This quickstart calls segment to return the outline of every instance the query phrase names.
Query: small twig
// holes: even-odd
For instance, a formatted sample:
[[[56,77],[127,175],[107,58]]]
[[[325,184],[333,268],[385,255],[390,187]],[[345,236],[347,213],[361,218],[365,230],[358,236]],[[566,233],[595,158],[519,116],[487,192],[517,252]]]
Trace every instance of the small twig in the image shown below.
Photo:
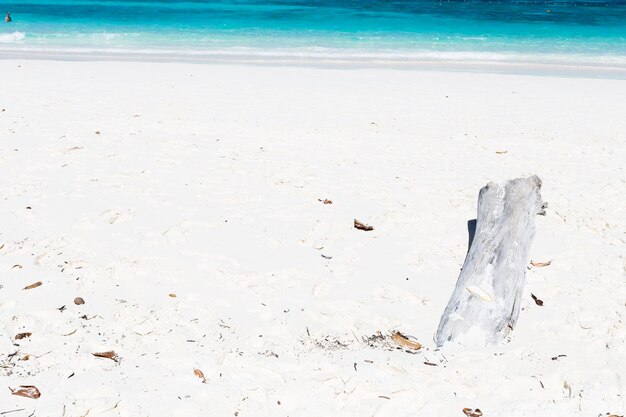
[[[0,412],[0,415],[3,415],[11,413],[26,410],[23,408],[21,409],[17,409],[11,410]]]

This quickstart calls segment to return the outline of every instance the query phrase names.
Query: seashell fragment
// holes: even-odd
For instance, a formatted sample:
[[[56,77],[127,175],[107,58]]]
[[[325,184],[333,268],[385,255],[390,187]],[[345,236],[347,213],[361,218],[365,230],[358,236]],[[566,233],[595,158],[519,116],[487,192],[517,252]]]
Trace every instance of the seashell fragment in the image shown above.
[[[491,296],[479,287],[477,286],[469,286],[465,288],[472,294],[477,296],[481,299],[485,301],[493,301],[493,300],[492,296]]]

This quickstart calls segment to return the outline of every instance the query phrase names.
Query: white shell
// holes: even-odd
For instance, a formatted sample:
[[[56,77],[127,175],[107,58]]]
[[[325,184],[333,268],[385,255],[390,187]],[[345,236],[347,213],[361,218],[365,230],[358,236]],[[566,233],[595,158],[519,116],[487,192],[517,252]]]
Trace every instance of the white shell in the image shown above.
[[[479,287],[477,286],[469,286],[465,288],[472,294],[477,296],[481,299],[485,301],[493,301],[493,297],[489,295],[489,294]]]

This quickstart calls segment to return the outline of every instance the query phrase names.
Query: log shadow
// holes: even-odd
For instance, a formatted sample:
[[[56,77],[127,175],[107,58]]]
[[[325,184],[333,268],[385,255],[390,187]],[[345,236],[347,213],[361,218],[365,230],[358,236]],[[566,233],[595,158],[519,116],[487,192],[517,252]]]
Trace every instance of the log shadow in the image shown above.
[[[469,253],[469,251],[472,245],[475,235],[477,222],[477,219],[472,219],[467,221],[468,237],[468,242],[467,253]]]
[[[465,266],[465,263],[469,254],[469,252],[473,243],[476,231],[477,219],[472,219],[467,221],[468,237],[468,245],[465,260],[464,258],[463,266]],[[461,272],[463,269],[463,267],[461,267]]]

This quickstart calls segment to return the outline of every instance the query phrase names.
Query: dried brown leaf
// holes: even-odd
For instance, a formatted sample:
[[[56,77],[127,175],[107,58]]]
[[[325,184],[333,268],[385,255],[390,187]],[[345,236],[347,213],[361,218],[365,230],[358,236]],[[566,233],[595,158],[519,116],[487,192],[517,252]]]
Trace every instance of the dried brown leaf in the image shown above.
[[[33,334],[30,332],[26,332],[22,333],[19,333],[15,336],[15,340],[18,340],[30,337]]]
[[[463,411],[464,414],[469,417],[480,417],[483,415],[480,409],[476,409],[472,410],[471,408],[464,408]]]
[[[538,306],[543,306],[543,301],[535,296],[535,295],[531,293],[531,296],[532,298]]]
[[[116,352],[114,351],[107,351],[105,352],[100,352],[92,353],[92,355],[96,357],[110,359],[116,362],[118,362],[119,358]]]
[[[22,385],[24,386],[20,386],[16,389],[14,389],[8,388],[11,390],[12,394],[13,395],[36,399],[40,397],[41,395],[40,391],[34,386],[26,385]]]
[[[373,227],[363,223],[356,219],[354,219],[354,228],[361,230],[368,231],[374,230],[374,228]]]
[[[550,260],[551,261],[543,262],[535,262],[531,261],[531,265],[535,267],[545,267],[550,265],[552,261]]]
[[[76,297],[74,300],[74,304],[77,305],[81,305],[85,304],[85,302],[83,298],[81,297]]]
[[[171,294],[170,292],[169,297],[174,298],[178,297],[177,296],[176,294],[172,293]]]
[[[331,204],[333,204],[332,200],[326,199],[318,199],[318,201],[319,201],[326,205]]]
[[[36,288],[42,285],[42,282],[40,281],[38,281],[34,283],[27,286],[22,289],[24,290],[28,290]]]
[[[419,350],[422,346],[421,344],[415,341],[410,340],[410,339],[401,333],[397,331],[396,331],[392,333],[391,337],[393,341],[402,347],[415,350]]]
[[[194,368],[194,375],[201,379],[202,381],[202,383],[206,383],[206,379],[203,372],[200,370],[196,368]]]

